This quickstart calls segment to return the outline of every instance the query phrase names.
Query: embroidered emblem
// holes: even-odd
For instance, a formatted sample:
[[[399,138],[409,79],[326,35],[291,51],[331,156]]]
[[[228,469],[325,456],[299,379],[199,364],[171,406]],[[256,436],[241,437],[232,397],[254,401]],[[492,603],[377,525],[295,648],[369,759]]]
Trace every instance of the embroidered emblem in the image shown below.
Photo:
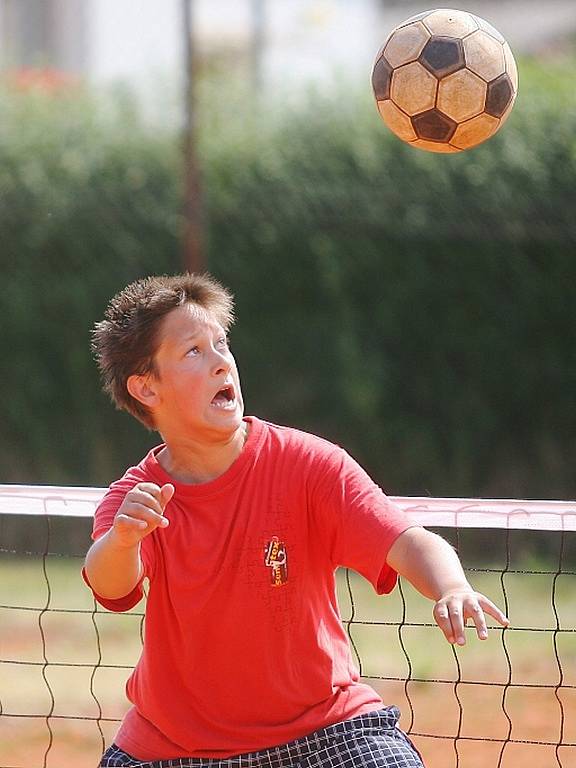
[[[287,561],[287,553],[285,543],[280,541],[278,537],[274,536],[265,547],[265,565],[270,568],[271,576],[271,582],[272,586],[281,586],[287,583],[288,578]]]

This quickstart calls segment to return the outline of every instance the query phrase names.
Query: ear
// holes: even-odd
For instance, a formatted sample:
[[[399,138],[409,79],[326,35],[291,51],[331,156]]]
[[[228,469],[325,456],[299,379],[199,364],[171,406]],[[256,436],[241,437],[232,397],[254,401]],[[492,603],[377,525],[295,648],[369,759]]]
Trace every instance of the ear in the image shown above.
[[[129,394],[135,399],[148,408],[154,407],[159,402],[159,396],[155,385],[155,381],[152,375],[148,373],[143,375],[135,374],[128,377],[126,384]]]

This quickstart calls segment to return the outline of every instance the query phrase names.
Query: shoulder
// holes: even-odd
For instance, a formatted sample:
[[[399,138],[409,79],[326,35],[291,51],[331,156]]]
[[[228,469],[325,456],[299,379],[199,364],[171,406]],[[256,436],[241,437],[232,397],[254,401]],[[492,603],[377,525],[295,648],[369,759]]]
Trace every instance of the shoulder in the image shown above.
[[[285,452],[291,457],[313,462],[339,460],[347,453],[340,446],[320,436],[294,427],[284,426],[264,421],[260,421],[266,433],[266,443],[269,451]]]
[[[289,483],[304,483],[311,492],[321,484],[331,484],[332,480],[342,475],[351,459],[343,448],[325,438],[297,428],[284,426],[267,422],[260,422],[265,435],[262,444],[260,458],[264,459],[260,465],[270,471],[280,471]]]
[[[157,483],[157,463],[155,455],[160,448],[156,447],[151,450],[137,465],[129,467],[120,478],[111,483],[101,500],[94,514],[93,538],[97,539],[110,528],[115,515],[126,495],[137,483],[149,481]]]

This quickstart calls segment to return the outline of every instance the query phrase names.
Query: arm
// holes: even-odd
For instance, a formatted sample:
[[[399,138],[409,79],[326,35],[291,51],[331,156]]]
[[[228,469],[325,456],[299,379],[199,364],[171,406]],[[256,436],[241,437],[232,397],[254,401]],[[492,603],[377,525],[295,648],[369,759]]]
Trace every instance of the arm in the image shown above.
[[[143,568],[140,556],[140,541],[158,527],[165,527],[170,523],[164,515],[165,508],[174,493],[174,487],[169,484],[160,487],[152,483],[139,483],[126,495],[114,519],[112,527],[91,546],[87,554],[85,564],[86,575],[93,590],[100,596],[110,599],[120,598],[130,594],[140,581],[143,574]]]
[[[468,581],[455,551],[444,539],[422,528],[410,528],[399,536],[390,548],[387,558],[387,563],[402,576],[406,578],[421,594],[435,601],[434,617],[449,643],[465,644],[464,628],[468,619],[473,619],[479,639],[487,639],[487,627],[484,613],[488,614],[505,627],[509,622],[505,615],[487,598],[474,590]]]

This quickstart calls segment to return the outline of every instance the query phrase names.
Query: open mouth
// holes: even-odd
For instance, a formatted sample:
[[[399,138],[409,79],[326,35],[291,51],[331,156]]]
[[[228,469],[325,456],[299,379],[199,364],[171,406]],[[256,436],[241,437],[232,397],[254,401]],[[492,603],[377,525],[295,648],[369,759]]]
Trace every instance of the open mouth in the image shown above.
[[[234,389],[232,385],[228,385],[219,389],[218,391],[211,401],[211,405],[220,408],[230,408],[235,406],[236,400]]]

